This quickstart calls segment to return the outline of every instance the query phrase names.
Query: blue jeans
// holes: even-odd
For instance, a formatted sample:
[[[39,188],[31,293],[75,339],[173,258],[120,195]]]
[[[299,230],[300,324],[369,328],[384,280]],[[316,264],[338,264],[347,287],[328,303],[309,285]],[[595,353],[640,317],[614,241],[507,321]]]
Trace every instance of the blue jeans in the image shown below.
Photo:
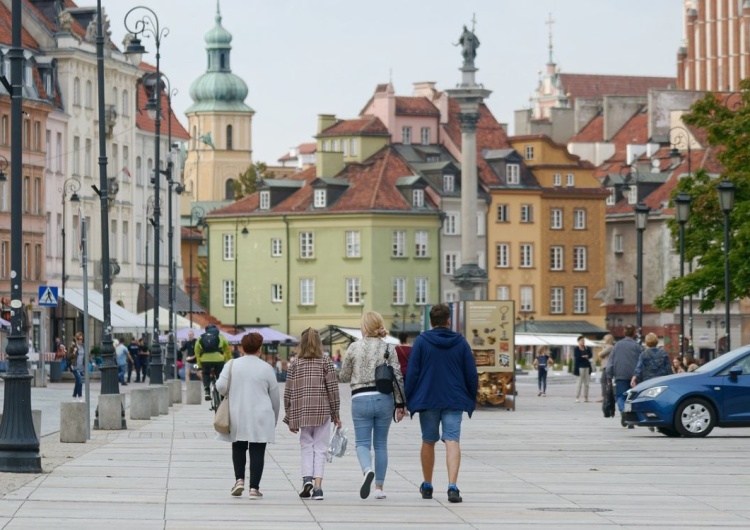
[[[78,369],[74,368],[72,371],[73,375],[74,375],[75,381],[73,393],[73,397],[82,397],[82,386],[83,382],[81,373]]]
[[[118,365],[118,375],[119,383],[123,384],[123,383],[127,382],[125,381],[125,377],[127,370],[127,364],[120,364],[122,365]]]
[[[375,464],[374,468],[376,485],[383,485],[388,464],[387,439],[394,409],[394,403],[393,396],[382,394],[373,395],[354,396],[352,400],[352,417],[355,433],[355,442],[357,455],[362,471],[372,469],[371,447],[374,447],[374,456]]]
[[[625,397],[625,392],[630,389],[630,380],[615,379],[615,393],[618,409],[621,413],[624,409]]]

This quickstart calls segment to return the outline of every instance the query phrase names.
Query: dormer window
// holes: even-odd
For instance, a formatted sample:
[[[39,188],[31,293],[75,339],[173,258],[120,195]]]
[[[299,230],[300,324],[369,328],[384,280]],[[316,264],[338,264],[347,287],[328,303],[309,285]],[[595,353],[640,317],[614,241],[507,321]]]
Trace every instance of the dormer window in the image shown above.
[[[520,164],[507,164],[507,184],[511,185],[515,184],[516,185],[520,183]]]
[[[315,189],[314,192],[314,208],[322,208],[326,207],[326,189]]]
[[[261,210],[266,210],[270,209],[270,191],[265,190],[260,192],[260,198],[259,202],[260,202],[259,206]]]
[[[572,172],[567,174],[566,182],[566,186],[569,187],[574,187],[575,183],[575,176]]]
[[[443,192],[455,192],[455,176],[452,174],[444,174],[443,177]]]
[[[628,204],[636,204],[638,200],[637,186],[630,186],[627,195],[628,200]]]
[[[428,127],[422,127],[421,130],[421,141],[422,145],[429,145],[430,143],[430,128]]]
[[[424,207],[424,189],[414,189],[412,192],[412,203],[414,207]]]
[[[607,190],[609,193],[607,197],[606,198],[605,204],[609,206],[615,205],[615,188],[613,187],[608,187]]]
[[[561,174],[557,173],[556,172],[553,176],[553,186],[556,187],[561,187],[562,183],[562,178]]]
[[[406,127],[402,127],[402,130],[403,144],[407,145],[411,144],[411,135],[412,131],[411,127],[405,126]]]
[[[324,140],[322,145],[322,149],[325,153],[326,152],[330,151],[330,140]]]

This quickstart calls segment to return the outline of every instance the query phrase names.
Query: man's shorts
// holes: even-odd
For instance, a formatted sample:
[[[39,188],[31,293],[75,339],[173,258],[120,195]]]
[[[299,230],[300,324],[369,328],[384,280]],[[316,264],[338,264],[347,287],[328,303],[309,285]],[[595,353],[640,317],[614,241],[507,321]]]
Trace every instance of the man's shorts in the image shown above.
[[[460,442],[462,411],[453,409],[430,409],[419,412],[419,418],[423,441],[429,443],[435,443],[439,440]],[[439,430],[442,424],[442,437]]]

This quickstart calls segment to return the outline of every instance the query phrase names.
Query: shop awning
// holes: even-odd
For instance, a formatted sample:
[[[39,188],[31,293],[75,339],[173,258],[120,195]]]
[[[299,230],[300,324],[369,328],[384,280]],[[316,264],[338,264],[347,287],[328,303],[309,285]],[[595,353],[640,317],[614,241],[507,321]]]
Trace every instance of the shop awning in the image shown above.
[[[349,328],[330,325],[319,330],[323,344],[334,343],[342,341],[348,341],[352,342],[362,339],[362,335],[360,330],[356,328]],[[396,338],[389,335],[383,338],[387,343],[397,345],[401,342]]]
[[[136,315],[128,311],[110,300],[111,324],[114,332],[121,332],[143,330],[145,325],[143,319],[139,319]],[[103,323],[103,294],[92,289],[88,289],[88,315]],[[79,311],[84,312],[84,305],[83,290],[68,287],[60,296],[68,303],[77,308]]]
[[[516,333],[515,337],[517,346],[539,346],[543,345],[556,346],[577,346],[578,343],[577,339],[579,335],[573,334],[544,334],[536,333],[532,334],[520,333]],[[588,347],[599,347],[599,344],[588,339],[585,339],[585,345]]]

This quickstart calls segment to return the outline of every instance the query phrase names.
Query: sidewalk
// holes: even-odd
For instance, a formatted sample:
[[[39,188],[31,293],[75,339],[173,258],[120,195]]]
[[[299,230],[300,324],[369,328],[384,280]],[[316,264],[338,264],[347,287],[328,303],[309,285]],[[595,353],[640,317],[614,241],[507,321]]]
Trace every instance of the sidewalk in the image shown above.
[[[603,419],[598,403],[573,403],[573,384],[559,383],[548,389],[548,398],[536,397],[536,385],[524,380],[518,383],[517,411],[482,409],[464,422],[462,436],[463,458],[459,483],[465,502],[449,505],[444,491],[447,486],[443,447],[437,449],[434,500],[422,500],[417,490],[421,477],[419,458],[420,439],[417,419],[392,425],[389,441],[389,467],[385,488],[389,498],[360,500],[358,493],[361,476],[354,451],[348,386],[341,385],[343,421],[350,429],[350,454],[326,466],[323,501],[300,501],[299,441],[279,420],[276,444],[269,446],[261,488],[265,497],[257,502],[228,495],[233,481],[230,445],[213,439],[212,414],[205,405],[174,405],[169,414],[149,421],[128,421],[128,431],[92,431],[92,440],[85,444],[60,444],[56,433],[42,439],[43,476],[0,474],[0,483],[10,492],[0,499],[0,529],[53,527],[57,529],[182,529],[231,528],[350,529],[438,529],[553,528],[557,530],[588,528],[693,528],[750,526],[750,467],[746,450],[750,429],[717,430],[706,439],[669,439],[642,429],[622,429],[616,419]],[[598,397],[598,387],[592,384],[592,399]]]

